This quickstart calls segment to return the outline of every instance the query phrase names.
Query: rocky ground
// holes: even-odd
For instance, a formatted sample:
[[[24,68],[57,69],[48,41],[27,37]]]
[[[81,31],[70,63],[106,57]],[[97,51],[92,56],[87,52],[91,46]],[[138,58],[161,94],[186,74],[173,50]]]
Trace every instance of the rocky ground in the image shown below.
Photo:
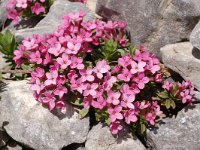
[[[192,81],[196,89],[196,93],[197,103],[193,109],[186,109],[182,110],[174,117],[165,119],[160,124],[158,129],[148,131],[145,139],[141,140],[131,134],[127,128],[117,137],[113,137],[107,127],[100,123],[93,126],[91,126],[89,118],[80,120],[77,113],[71,108],[68,109],[68,113],[64,116],[57,112],[51,113],[35,101],[29,88],[28,80],[20,81],[4,81],[4,83],[0,83],[0,94],[1,98],[0,105],[0,139],[0,149],[5,150],[14,150],[31,149],[42,150],[46,149],[51,150],[57,150],[61,149],[68,150],[126,150],[143,150],[147,149],[170,150],[200,150],[200,106],[198,102],[200,98],[200,66],[200,5],[199,0],[127,0],[88,0],[87,5],[79,3],[73,3],[66,0],[56,0],[46,17],[37,21],[33,18],[32,22],[39,22],[33,25],[30,20],[21,22],[19,26],[15,28],[11,23],[7,28],[11,30],[20,42],[25,37],[38,33],[42,34],[49,33],[56,29],[61,22],[60,18],[63,14],[83,10],[87,12],[87,19],[91,20],[98,15],[106,19],[118,20],[120,19],[128,21],[128,27],[133,43],[137,45],[144,42],[162,61],[165,65],[180,75],[183,79]],[[7,18],[5,14],[5,6],[9,0],[2,0],[0,4],[0,22],[3,23]],[[0,56],[0,69],[6,65]]]

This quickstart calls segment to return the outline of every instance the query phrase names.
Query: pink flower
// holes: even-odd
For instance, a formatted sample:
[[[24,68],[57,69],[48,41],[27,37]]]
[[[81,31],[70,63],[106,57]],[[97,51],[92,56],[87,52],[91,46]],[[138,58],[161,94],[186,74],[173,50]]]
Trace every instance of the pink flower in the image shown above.
[[[35,81],[35,82],[36,83],[31,85],[31,90],[36,91],[37,95],[38,94],[44,89],[44,85],[41,83],[39,78],[38,77]]]
[[[125,68],[131,64],[131,60],[130,56],[124,56],[118,59],[118,64]]]
[[[29,40],[23,40],[22,42],[24,46],[25,46],[27,50],[31,50],[36,48],[37,46],[38,48],[38,44],[36,43],[34,38],[33,38]]]
[[[167,89],[169,92],[170,88],[174,85],[168,81],[166,81],[163,85],[162,87],[165,89]]]
[[[151,104],[149,102],[143,101],[139,103],[139,109],[143,109],[142,110],[147,108],[151,106]]]
[[[149,112],[146,116],[146,120],[149,121],[151,125],[155,125],[155,121],[156,115],[152,114],[154,113]]]
[[[126,68],[122,70],[122,73],[117,75],[117,78],[120,80],[127,82],[129,82],[132,76],[131,72],[127,69]]]
[[[135,79],[134,77],[134,81],[138,84],[139,89],[144,89],[146,83],[148,83],[150,81],[148,77],[145,77],[144,73],[140,73]]]
[[[65,48],[61,46],[61,44],[60,43],[56,43],[53,47],[49,48],[48,51],[51,55],[52,54],[56,56],[60,55],[61,53],[65,51]]]
[[[30,53],[30,60],[31,62],[35,62],[37,64],[41,64],[42,62],[42,60],[41,55],[39,51],[34,52]]]
[[[53,72],[46,73],[47,80],[43,83],[47,86],[52,85],[50,84],[56,85],[56,81],[58,76],[58,72],[57,71],[53,71]]]
[[[83,100],[84,104],[84,108],[86,109],[89,109],[93,100],[92,96],[90,95],[86,97],[85,96]]]
[[[35,82],[35,79],[38,78],[41,80],[44,76],[45,72],[44,69],[43,69],[39,67],[38,67],[32,71],[31,74],[32,78],[31,81],[34,82]]]
[[[113,107],[115,108],[108,108],[108,112],[110,116],[110,120],[111,122],[115,122],[117,118],[118,119],[121,120],[123,119],[123,116],[121,112],[122,111],[122,107],[118,105],[118,106]]]
[[[57,78],[57,85],[61,85],[66,84],[66,77],[63,75],[59,75]]]
[[[126,99],[130,96],[135,95],[135,94],[134,90],[130,88],[128,84],[124,84],[121,89],[120,92],[121,90],[122,95],[122,99]]]
[[[34,6],[31,7],[32,12],[36,14],[37,15],[38,15],[43,12],[45,12],[45,8],[44,7],[39,4],[41,3],[36,2]]]
[[[11,11],[15,8],[17,1],[15,0],[10,0],[6,7],[6,9],[9,13]]]
[[[121,95],[121,93],[117,92],[109,91],[107,95],[108,95],[107,99],[107,103],[113,104],[114,105],[118,105],[120,103],[119,99]]]
[[[70,60],[68,55],[64,53],[63,52],[62,57],[58,57],[57,60],[58,64],[62,65],[61,66],[61,69],[65,69],[71,64],[71,60]]]
[[[43,64],[46,65],[50,63],[52,59],[51,55],[48,53],[47,52],[43,61]]]
[[[87,96],[90,95],[94,97],[95,97],[97,93],[96,89],[98,88],[98,84],[97,83],[93,83],[91,84],[87,84],[87,88],[84,90],[83,95],[83,96]]]
[[[114,73],[118,73],[120,70],[120,66],[118,65],[116,65],[112,70],[111,72]]]
[[[27,6],[27,0],[16,0],[17,4],[16,3],[16,7],[22,8],[26,9],[24,8],[27,8],[28,4]]]
[[[192,95],[191,97],[189,90],[185,90],[180,93],[181,96],[183,105],[185,102],[186,104],[186,102],[191,100],[192,99]]]
[[[127,97],[124,95],[123,96],[123,101],[121,101],[121,106],[123,106],[125,108],[134,109],[135,108],[133,104],[133,102],[135,99],[135,95],[131,95]]]
[[[67,93],[68,92],[67,88],[64,87],[60,85],[59,84],[55,90],[54,89],[54,94],[59,96],[60,100],[63,96],[63,95]]]
[[[15,57],[13,58],[16,63],[18,62],[16,61],[18,61],[23,57],[25,49],[24,50],[24,46],[20,46],[19,49],[20,50],[15,50],[14,53]]]
[[[70,67],[73,69],[78,68],[76,69],[82,70],[80,69],[84,69],[84,64],[82,63],[83,61],[84,60],[80,57],[72,56],[71,59],[71,63]]]
[[[68,49],[67,47],[66,53],[69,54],[77,54],[78,52],[81,48],[81,43],[77,43],[75,44],[71,42],[68,42],[67,45]]]
[[[145,71],[144,70],[145,65],[146,67],[146,62],[143,62],[141,61],[137,63],[134,61],[132,61],[131,64],[132,69],[131,70],[132,75],[133,74],[141,72]]]
[[[67,16],[72,20],[77,22],[82,20],[82,16],[81,18],[80,14],[81,16],[80,12],[76,12],[78,13],[69,13]]]
[[[101,79],[102,79],[104,73],[108,72],[110,69],[110,67],[105,60],[101,60],[103,61],[98,61],[95,68],[94,69],[95,74],[96,73],[98,78]]]
[[[138,118],[137,119],[137,114],[135,110],[129,110],[124,113],[125,121],[128,125],[129,124],[132,122],[137,122]]]
[[[85,89],[86,91],[87,85],[87,84],[82,82],[82,80],[81,79],[77,79],[79,80],[75,80],[74,82],[71,82],[71,86],[70,86],[72,90],[76,90],[80,93],[82,94]]]
[[[123,129],[122,124],[121,126],[120,122],[116,121],[117,122],[112,122],[110,125],[110,129],[112,134],[116,134],[121,130]]]
[[[66,112],[66,105],[64,101],[60,100],[61,101],[56,102],[56,107],[57,109],[61,109],[61,111],[64,115]]]
[[[95,79],[93,75],[92,76],[93,70],[90,68],[86,70],[81,70],[79,71],[81,75],[81,78],[82,82],[88,81],[91,82],[95,80],[93,79]]]
[[[93,100],[91,104],[92,104],[93,107],[99,109],[103,109],[106,105],[106,100],[101,96],[97,98],[97,101],[95,101]]]
[[[56,99],[53,94],[49,92],[45,92],[45,97],[42,98],[42,102],[45,104],[48,104],[50,111],[54,109],[56,104],[55,103]]]
[[[106,91],[110,90],[113,86],[113,84],[117,81],[116,77],[112,76],[111,77],[111,73],[107,73],[104,79],[104,81],[103,86]]]

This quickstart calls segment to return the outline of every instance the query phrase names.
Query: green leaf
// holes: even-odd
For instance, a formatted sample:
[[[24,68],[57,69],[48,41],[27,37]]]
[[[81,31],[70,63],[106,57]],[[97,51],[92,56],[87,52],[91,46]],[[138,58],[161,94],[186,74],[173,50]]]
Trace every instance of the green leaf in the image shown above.
[[[141,123],[140,125],[140,129],[142,134],[146,131],[146,127],[145,124]]]
[[[119,49],[117,50],[121,55],[122,56],[128,55],[127,54],[126,50],[122,49]]]
[[[168,110],[171,106],[171,100],[169,99],[165,101],[165,105]]]
[[[79,111],[80,118],[83,118],[88,114],[89,110],[90,109],[83,109]]]
[[[81,98],[78,98],[73,102],[69,102],[72,104],[76,106],[83,106],[83,101],[79,99]]]
[[[162,91],[164,92],[157,93],[158,97],[163,98],[161,99],[165,99],[169,98],[169,95],[167,91]]]
[[[175,109],[176,105],[174,101],[175,100],[171,100],[171,103],[170,104],[173,109]]]
[[[110,125],[110,118],[108,118],[110,117],[106,118],[105,122],[106,122],[107,125]]]
[[[0,71],[0,81],[3,79],[2,74]]]

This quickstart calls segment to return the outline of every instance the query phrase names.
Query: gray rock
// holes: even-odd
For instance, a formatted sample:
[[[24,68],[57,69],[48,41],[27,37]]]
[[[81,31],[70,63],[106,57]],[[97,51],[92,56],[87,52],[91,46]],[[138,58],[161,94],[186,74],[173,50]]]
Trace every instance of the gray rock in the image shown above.
[[[32,94],[29,89],[29,86],[26,81],[13,81],[8,83],[8,84],[2,93],[0,93],[1,98],[0,105],[0,125],[2,125],[10,137],[11,137],[15,140],[27,146],[38,150],[42,150],[46,149],[51,150],[58,150],[67,145],[74,143],[83,143],[86,139],[89,129],[89,118],[79,119],[78,114],[74,111],[72,106],[68,106],[66,115],[62,115],[55,112],[51,113],[48,109],[41,106],[34,98]]]
[[[128,22],[128,29],[131,34],[132,42],[137,45],[141,43],[145,43],[149,47],[151,51],[157,54],[157,56],[160,56],[160,48],[168,44],[176,43],[184,40],[189,39],[189,36],[192,30],[197,23],[199,19],[200,15],[200,5],[199,0],[125,0],[121,1],[117,0],[98,0],[97,2],[96,13],[103,17],[107,19],[120,20],[124,20]]]
[[[4,145],[5,147],[10,138],[5,131],[4,131],[0,129],[0,148],[4,147]]]
[[[199,116],[200,110],[200,105],[198,104],[193,110],[189,109],[188,111],[182,110],[181,113],[180,111],[176,117],[169,118],[163,119],[164,123],[160,125],[159,126],[158,130],[148,131],[147,134],[149,141],[153,141],[154,148],[152,149],[163,150],[199,150],[200,148],[200,123],[199,125],[200,119],[200,114]]]
[[[62,16],[67,14],[69,13],[82,11],[86,12],[87,16],[86,15],[85,20],[91,19],[93,18],[93,14],[90,11],[84,4],[76,2],[70,2],[66,0],[56,0],[52,6],[51,7],[48,14],[47,14],[45,18],[40,21],[35,27],[36,28],[28,29],[19,30],[14,34],[17,36],[17,40],[19,41],[25,37],[29,37],[33,35],[34,34],[45,34],[50,33],[56,30],[57,30],[58,26],[62,23]]]
[[[6,7],[9,1],[10,0],[4,0],[0,1],[0,28],[4,22],[5,24],[5,22],[7,19],[7,14]]]
[[[86,150],[144,150],[146,149],[142,143],[135,137],[129,132],[127,128],[121,133],[120,133],[118,138],[114,137],[113,136],[110,131],[108,127],[101,124],[97,124],[99,125],[93,126],[93,127],[90,131],[87,137],[87,142],[86,140],[85,146]]]
[[[162,48],[161,47],[162,59],[163,63],[168,67],[178,73],[186,80],[190,80],[195,86],[199,91],[200,89],[200,54],[198,50],[194,49],[193,48],[192,44],[188,42],[182,42],[184,43],[179,43],[175,44],[167,45]]]
[[[195,91],[195,96],[194,96],[196,100],[196,101],[200,102],[200,92],[199,91]]]
[[[200,21],[195,27],[190,36],[190,41],[194,47],[198,48],[200,51]]]

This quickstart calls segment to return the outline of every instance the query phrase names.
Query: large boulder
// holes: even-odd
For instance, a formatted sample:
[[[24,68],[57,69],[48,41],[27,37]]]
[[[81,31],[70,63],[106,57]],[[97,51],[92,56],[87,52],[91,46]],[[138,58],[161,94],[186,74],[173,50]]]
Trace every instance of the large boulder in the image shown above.
[[[118,137],[114,137],[111,133],[108,127],[103,125],[99,123],[98,125],[94,126],[93,127],[90,131],[87,137],[87,142],[86,140],[85,146],[86,150],[146,150],[146,149],[142,143],[136,138],[138,137],[134,137],[128,129],[126,127],[124,131],[120,133]]]
[[[83,143],[86,139],[89,129],[89,118],[79,119],[78,113],[74,111],[72,107],[68,106],[66,115],[60,114],[55,112],[51,113],[47,108],[45,108],[39,103],[35,100],[32,93],[29,89],[30,84],[27,84],[27,81],[13,81],[8,83],[6,87],[2,88],[3,93],[0,93],[1,98],[0,105],[0,124],[13,139],[31,148],[38,150],[42,150],[46,149],[51,150],[58,150],[67,145],[74,143]]]
[[[66,0],[56,0],[51,7],[48,13],[45,18],[40,21],[34,28],[28,29],[24,29],[15,31],[15,34],[18,41],[22,40],[25,37],[29,37],[33,35],[34,34],[40,34],[45,35],[43,34],[51,33],[56,30],[57,30],[58,26],[62,23],[62,16],[67,14],[69,13],[73,13],[77,12],[82,11],[86,12],[87,16],[83,19],[88,20],[93,18],[93,14],[84,4],[76,2],[70,2]]]
[[[175,116],[171,118],[164,119],[162,124],[160,124],[157,130],[149,131],[147,132],[148,140],[153,142],[152,146],[153,145],[154,145],[153,149],[160,150],[199,150],[200,148],[200,123],[199,125],[200,119],[200,106],[199,104],[193,109],[187,109],[189,110],[184,109],[180,112],[178,114],[175,118]]]
[[[185,80],[189,80],[194,84],[196,88],[200,91],[200,51],[197,50],[193,48],[192,44],[188,42],[182,42],[184,43],[179,43],[175,44],[167,45],[161,48],[162,58],[163,63],[168,67],[181,75]]]
[[[200,20],[199,22],[196,26],[192,32],[190,36],[190,41],[194,47],[195,47],[200,50]]]
[[[194,27],[197,23],[199,19],[200,15],[200,5],[199,0],[120,0],[97,0],[96,13],[103,17],[107,19],[119,20],[123,20],[127,21],[128,25],[128,29],[131,35],[132,41],[135,44],[145,43],[151,50],[153,52],[160,56],[160,48],[168,44],[176,43],[188,39],[191,32]]]

